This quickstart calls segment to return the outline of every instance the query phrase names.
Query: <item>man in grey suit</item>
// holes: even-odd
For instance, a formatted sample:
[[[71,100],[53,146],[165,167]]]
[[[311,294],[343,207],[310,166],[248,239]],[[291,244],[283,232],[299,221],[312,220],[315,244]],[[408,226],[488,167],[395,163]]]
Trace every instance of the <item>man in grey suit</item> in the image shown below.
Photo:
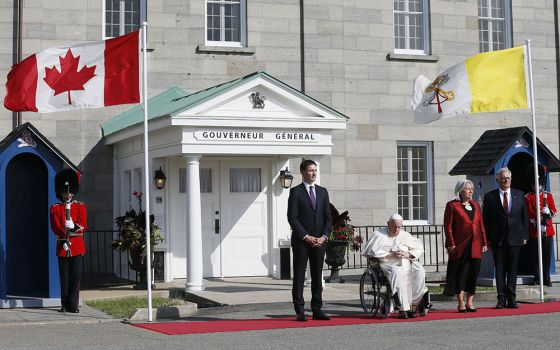
[[[326,188],[316,185],[317,169],[316,163],[311,160],[304,160],[300,165],[300,172],[302,176],[303,182],[290,190],[287,215],[292,230],[291,243],[293,254],[293,267],[294,273],[292,295],[294,307],[298,321],[306,321],[303,292],[307,262],[309,261],[311,280],[311,291],[312,295],[311,306],[314,320],[330,320],[329,316],[322,311],[322,272],[328,235],[331,229],[331,217],[329,196]]]
[[[517,269],[522,246],[526,244],[529,236],[528,215],[523,192],[511,188],[511,172],[507,167],[497,170],[496,178],[499,188],[485,194],[483,205],[483,219],[489,247],[492,251],[495,265],[496,286],[498,296],[497,309],[508,308],[518,308],[516,296]]]

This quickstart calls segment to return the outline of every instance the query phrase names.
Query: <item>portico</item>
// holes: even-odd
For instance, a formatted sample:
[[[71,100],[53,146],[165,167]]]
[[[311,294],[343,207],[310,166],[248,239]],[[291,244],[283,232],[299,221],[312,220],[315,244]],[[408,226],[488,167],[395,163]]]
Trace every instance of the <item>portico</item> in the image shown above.
[[[149,100],[149,147],[150,169],[147,175],[143,175],[142,112],[139,106],[114,117],[102,125],[106,144],[113,146],[114,170],[114,215],[121,215],[131,207],[138,208],[130,193],[142,190],[142,176],[153,177],[154,171],[161,167],[167,176],[167,186],[161,190],[151,187],[151,207],[165,240],[154,249],[164,253],[165,281],[186,277],[186,290],[204,290],[204,278],[244,276],[280,276],[279,241],[290,237],[290,230],[286,217],[288,191],[279,184],[279,172],[288,168],[296,175],[301,156],[319,158],[332,153],[332,131],[346,129],[347,117],[271,76],[263,72],[257,72],[244,77],[194,93],[189,93],[179,88],[171,88]]]

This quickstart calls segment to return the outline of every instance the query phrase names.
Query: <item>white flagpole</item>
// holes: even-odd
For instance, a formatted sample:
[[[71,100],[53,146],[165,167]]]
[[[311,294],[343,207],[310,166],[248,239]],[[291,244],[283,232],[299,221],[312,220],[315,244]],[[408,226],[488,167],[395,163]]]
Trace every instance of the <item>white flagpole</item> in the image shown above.
[[[534,184],[536,201],[537,225],[537,236],[539,271],[540,297],[540,301],[544,302],[543,272],[542,255],[541,219],[540,198],[538,168],[537,145],[537,139],[536,118],[534,104],[533,82],[532,77],[531,43],[530,38],[526,42],[527,55],[526,56],[528,72],[529,96],[530,107],[532,119],[533,143],[534,165],[534,176],[535,182]]]
[[[149,150],[148,137],[148,110],[147,87],[147,37],[146,33],[147,23],[145,20],[142,24],[142,58],[143,62],[142,79],[142,86],[144,118],[144,169],[145,191],[145,220],[146,224],[145,228],[146,238],[146,245],[147,279],[148,318],[148,322],[152,322],[152,292],[151,287],[152,283],[151,264],[151,236],[150,231],[151,227],[150,218],[150,179],[148,151]]]

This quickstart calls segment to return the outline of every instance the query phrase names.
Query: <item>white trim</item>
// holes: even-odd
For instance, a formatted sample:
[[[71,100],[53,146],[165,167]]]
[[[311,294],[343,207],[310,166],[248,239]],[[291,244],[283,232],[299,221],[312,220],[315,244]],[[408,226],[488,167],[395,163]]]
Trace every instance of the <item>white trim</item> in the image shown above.
[[[397,54],[425,55],[429,55],[431,51],[430,22],[430,4],[429,0],[422,0],[422,40],[423,50],[417,50],[406,48],[407,49],[398,48],[393,44],[394,49],[394,53]],[[405,4],[407,8],[403,11],[396,11],[393,4],[393,42],[394,44],[396,38],[394,30],[396,25],[395,20],[395,13],[407,14],[411,14],[416,13],[408,10],[409,1],[407,0]],[[405,16],[405,43],[407,47],[410,47],[409,28],[409,16]]]
[[[247,9],[246,0],[238,0],[240,5],[239,14],[239,41],[212,41],[208,40],[208,0],[204,0],[204,38],[205,46],[222,47],[247,47]],[[220,26],[221,32],[224,28],[223,18],[221,15],[220,18],[221,22]]]

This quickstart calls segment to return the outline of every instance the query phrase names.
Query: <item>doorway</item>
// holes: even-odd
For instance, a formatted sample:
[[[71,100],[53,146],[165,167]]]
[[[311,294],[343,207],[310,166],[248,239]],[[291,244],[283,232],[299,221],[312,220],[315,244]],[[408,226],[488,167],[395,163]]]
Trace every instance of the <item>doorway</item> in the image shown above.
[[[48,198],[48,173],[45,163],[37,156],[30,153],[23,153],[12,158],[6,169],[6,242],[7,294],[13,296],[48,297],[49,287],[48,237],[49,233],[48,220],[49,211]]]
[[[223,159],[203,159],[200,164],[201,200],[203,258],[203,277],[266,276],[270,274],[271,258],[269,252],[268,198],[270,177],[270,162],[263,158]],[[173,278],[186,278],[186,211],[187,195],[186,190],[187,178],[186,163],[181,159],[170,161],[170,171],[176,175],[171,181],[170,190],[171,230],[172,272]]]

